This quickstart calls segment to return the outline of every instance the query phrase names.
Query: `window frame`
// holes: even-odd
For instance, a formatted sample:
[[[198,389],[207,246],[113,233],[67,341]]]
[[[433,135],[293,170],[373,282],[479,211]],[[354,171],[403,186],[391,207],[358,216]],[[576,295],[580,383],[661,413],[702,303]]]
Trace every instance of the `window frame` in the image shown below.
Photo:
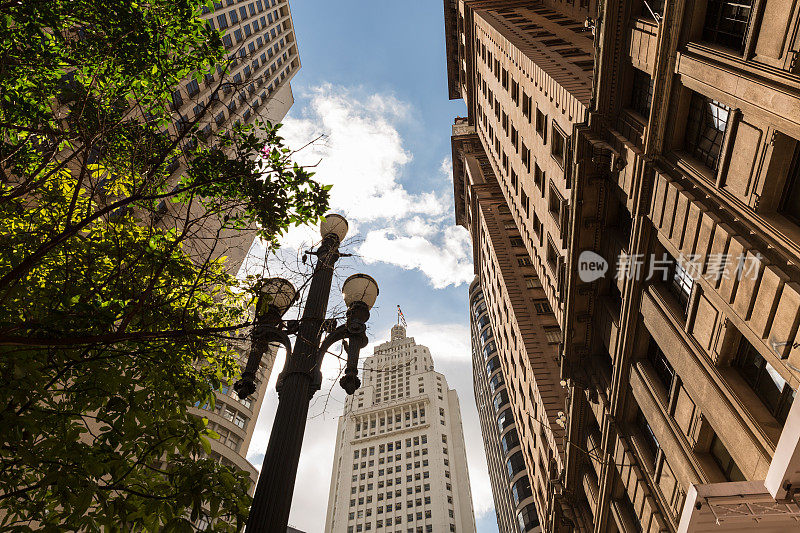
[[[728,129],[733,118],[732,109],[725,104],[692,90],[689,102],[689,111],[686,124],[683,147],[689,154],[715,173],[719,170]],[[725,124],[721,129],[715,122]],[[709,120],[709,108],[711,108],[710,121]]]

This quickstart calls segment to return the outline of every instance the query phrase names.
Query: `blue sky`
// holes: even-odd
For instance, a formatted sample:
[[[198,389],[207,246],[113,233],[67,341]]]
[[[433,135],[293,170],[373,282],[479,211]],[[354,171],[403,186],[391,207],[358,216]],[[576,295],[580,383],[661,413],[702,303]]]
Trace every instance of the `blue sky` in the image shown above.
[[[466,289],[473,276],[468,232],[454,226],[450,158],[450,131],[453,117],[465,114],[464,103],[447,99],[443,17],[441,1],[377,2],[336,1],[291,3],[302,67],[292,83],[296,102],[285,120],[283,133],[290,147],[297,149],[321,135],[321,139],[295,155],[302,164],[317,164],[317,180],[333,184],[332,209],[346,215],[352,226],[346,249],[357,256],[339,261],[344,275],[360,270],[373,276],[380,285],[380,296],[370,320],[370,341],[376,344],[388,339],[388,330],[396,319],[396,305],[401,305],[409,324],[408,334],[430,348],[437,368],[460,395],[474,503],[479,533],[497,532],[472,390]],[[343,395],[330,378],[310,412],[290,523],[310,533],[322,531],[329,488],[337,419],[341,412]],[[273,382],[284,361],[279,356],[249,452],[250,461],[260,465],[277,401]],[[316,229],[291,231],[284,242],[288,254],[314,240]],[[326,378],[336,377],[337,361],[326,362]],[[371,345],[362,354],[371,354]]]

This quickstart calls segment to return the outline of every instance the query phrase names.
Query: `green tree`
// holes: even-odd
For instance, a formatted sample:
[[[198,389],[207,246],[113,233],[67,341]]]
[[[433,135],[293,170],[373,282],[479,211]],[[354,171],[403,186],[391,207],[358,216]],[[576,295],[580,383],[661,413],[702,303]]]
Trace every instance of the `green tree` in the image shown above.
[[[225,342],[247,327],[251,290],[231,276],[225,262],[225,238],[250,229],[271,244],[291,225],[316,221],[327,208],[328,190],[312,179],[312,173],[293,163],[276,126],[258,119],[215,132],[203,126],[215,102],[212,96],[194,122],[176,121],[171,109],[173,90],[188,78],[214,82],[214,91],[245,90],[227,79],[227,53],[217,32],[207,27],[198,15],[213,6],[190,0],[29,0],[0,2],[0,442],[0,529],[191,531],[200,512],[208,514],[216,531],[242,527],[249,507],[247,474],[202,458],[215,434],[186,410],[197,402],[214,402],[213,390],[234,379],[239,370],[236,354]]]

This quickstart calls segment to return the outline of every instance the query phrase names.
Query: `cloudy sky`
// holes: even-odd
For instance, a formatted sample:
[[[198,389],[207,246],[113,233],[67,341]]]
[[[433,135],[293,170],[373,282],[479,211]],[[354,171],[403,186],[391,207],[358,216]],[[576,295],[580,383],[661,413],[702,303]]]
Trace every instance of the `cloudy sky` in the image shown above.
[[[371,354],[373,345],[388,340],[390,327],[396,320],[396,305],[401,305],[408,321],[408,334],[430,348],[437,368],[460,396],[476,518],[479,533],[497,532],[491,494],[472,388],[466,290],[473,276],[469,233],[454,225],[449,136],[453,117],[466,113],[462,101],[450,102],[447,97],[442,3],[422,0],[399,2],[292,2],[302,68],[292,82],[296,101],[281,130],[289,146],[297,150],[316,138],[320,139],[296,154],[299,163],[316,166],[316,179],[332,185],[331,210],[344,214],[351,224],[345,249],[355,256],[340,260],[341,279],[358,270],[372,275],[379,282],[380,294],[370,321],[370,346],[361,354]],[[290,523],[310,533],[323,531],[331,473],[337,421],[343,406],[343,391],[333,383],[340,365],[330,356],[323,371],[327,381],[311,406]],[[277,404],[274,381],[284,361],[279,355],[247,457],[260,466]],[[284,238],[284,260],[294,267],[293,257],[319,239],[315,229],[297,229]],[[264,253],[256,245],[251,252],[256,256]]]

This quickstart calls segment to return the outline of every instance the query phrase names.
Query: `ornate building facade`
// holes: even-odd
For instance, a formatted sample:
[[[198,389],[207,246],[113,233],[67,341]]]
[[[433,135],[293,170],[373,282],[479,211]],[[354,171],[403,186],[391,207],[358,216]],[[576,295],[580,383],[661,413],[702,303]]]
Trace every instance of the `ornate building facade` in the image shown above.
[[[476,263],[486,244],[474,217],[485,196],[476,169],[498,190],[497,203],[513,222],[498,229],[520,245],[509,271],[535,271],[560,331],[554,373],[536,369],[529,385],[549,384],[562,400],[563,414],[547,415],[554,423],[553,463],[543,465],[548,481],[544,498],[534,498],[544,531],[743,531],[757,520],[777,531],[800,518],[795,499],[800,405],[794,401],[800,378],[800,244],[800,84],[798,3],[776,0],[732,2],[719,0],[544,2],[457,0],[444,2],[450,98],[464,98],[469,114],[454,125],[453,162],[457,222],[471,229]],[[485,274],[475,264],[486,306],[504,308],[526,291]],[[536,417],[533,405],[509,397],[518,427]],[[520,442],[541,455],[531,433],[519,431]],[[529,474],[538,477],[535,461],[528,461]],[[510,343],[528,341],[525,333]],[[524,359],[510,360],[519,370]]]

